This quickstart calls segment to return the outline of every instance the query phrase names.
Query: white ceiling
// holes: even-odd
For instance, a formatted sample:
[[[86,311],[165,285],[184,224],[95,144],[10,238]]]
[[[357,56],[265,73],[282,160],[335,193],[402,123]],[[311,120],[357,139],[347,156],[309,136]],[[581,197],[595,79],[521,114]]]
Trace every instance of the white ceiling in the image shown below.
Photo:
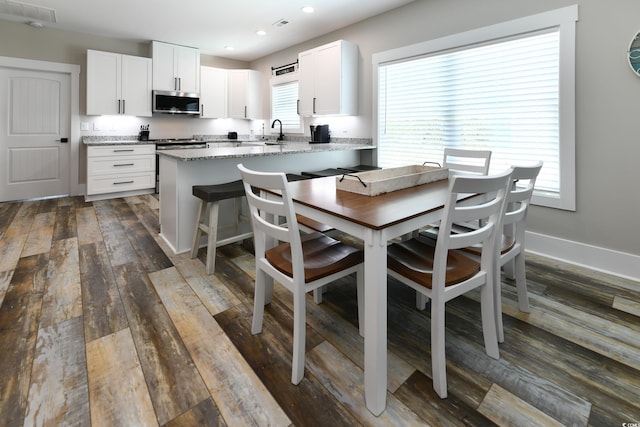
[[[42,21],[45,27],[91,34],[137,42],[156,40],[199,48],[203,54],[245,61],[253,60],[409,3],[414,0],[180,0],[25,0],[0,0],[0,18],[25,23],[33,19],[2,13],[14,11],[15,2],[54,9],[56,23]],[[306,14],[300,9],[308,5],[314,7],[315,13]],[[280,27],[273,24],[284,19],[289,23]],[[256,36],[257,29],[268,32],[265,36]],[[233,46],[234,50],[226,50],[224,46]]]

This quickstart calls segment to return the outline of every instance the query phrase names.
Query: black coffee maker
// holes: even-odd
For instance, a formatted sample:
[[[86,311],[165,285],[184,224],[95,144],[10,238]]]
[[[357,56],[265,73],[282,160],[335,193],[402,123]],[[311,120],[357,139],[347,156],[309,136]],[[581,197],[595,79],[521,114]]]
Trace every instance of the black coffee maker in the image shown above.
[[[310,127],[311,139],[310,143],[328,143],[330,140],[329,125],[311,125]]]

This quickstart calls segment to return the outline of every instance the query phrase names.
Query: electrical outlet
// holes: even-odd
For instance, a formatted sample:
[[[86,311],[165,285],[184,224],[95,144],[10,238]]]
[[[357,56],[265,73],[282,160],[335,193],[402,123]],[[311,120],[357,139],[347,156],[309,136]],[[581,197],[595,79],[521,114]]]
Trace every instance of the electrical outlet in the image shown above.
[[[96,131],[100,131],[101,129],[101,128],[98,122],[94,122],[93,125],[93,130]]]
[[[81,131],[89,131],[90,127],[88,122],[81,122]]]

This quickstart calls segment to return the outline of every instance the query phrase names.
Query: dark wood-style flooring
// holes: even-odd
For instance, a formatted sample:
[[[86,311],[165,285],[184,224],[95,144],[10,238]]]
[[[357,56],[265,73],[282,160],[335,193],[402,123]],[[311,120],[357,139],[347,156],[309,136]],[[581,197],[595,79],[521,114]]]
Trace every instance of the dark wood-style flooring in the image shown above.
[[[250,335],[254,266],[249,244],[220,248],[214,277],[205,275],[202,260],[170,254],[159,237],[157,199],[151,195],[86,203],[80,197],[0,204],[0,426],[149,426],[244,425],[347,426],[361,425],[508,426],[568,425],[573,426],[619,426],[640,421],[640,284],[532,256],[527,259],[531,314],[518,312],[513,284],[503,279],[505,342],[500,345],[501,360],[488,359],[483,349],[477,296],[459,298],[447,304],[447,367],[449,398],[442,400],[435,395],[431,384],[429,314],[415,310],[413,292],[391,280],[389,284],[388,326],[389,378],[386,412],[376,418],[365,408],[363,394],[363,339],[358,335],[355,282],[352,278],[330,285],[320,306],[307,299],[307,347],[305,379],[296,387],[290,383],[292,316],[290,294],[277,288],[273,303],[266,308],[263,334]]]

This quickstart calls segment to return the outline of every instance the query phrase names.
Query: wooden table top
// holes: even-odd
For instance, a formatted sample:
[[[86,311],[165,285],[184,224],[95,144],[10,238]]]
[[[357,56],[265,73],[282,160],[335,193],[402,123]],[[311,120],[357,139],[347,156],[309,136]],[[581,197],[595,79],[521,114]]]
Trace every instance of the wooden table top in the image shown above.
[[[345,219],[375,230],[379,230],[438,209],[442,208],[448,191],[448,179],[412,187],[375,196],[368,196],[336,189],[336,176],[321,178],[316,178],[288,183],[292,198],[296,202]]]

